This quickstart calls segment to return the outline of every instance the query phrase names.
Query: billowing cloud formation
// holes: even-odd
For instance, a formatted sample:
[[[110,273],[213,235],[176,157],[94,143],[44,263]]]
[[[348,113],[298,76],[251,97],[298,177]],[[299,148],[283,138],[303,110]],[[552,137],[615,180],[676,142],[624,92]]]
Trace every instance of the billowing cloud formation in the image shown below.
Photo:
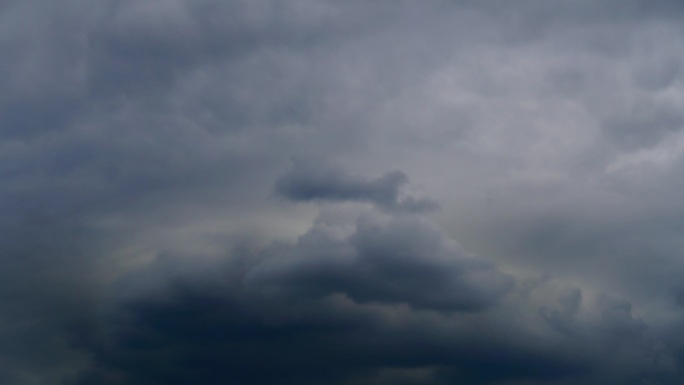
[[[202,0],[0,0],[0,245],[0,384],[30,384],[293,383],[372,384],[677,384],[684,380],[683,236],[684,138],[684,6],[673,0],[462,1]]]
[[[282,384],[314,384],[323,382],[335,384],[446,384],[457,382],[496,384],[510,381],[578,384],[594,381],[616,384],[634,377],[671,379],[670,356],[648,331],[643,321],[632,314],[630,304],[603,296],[589,302],[578,288],[557,287],[545,279],[528,281],[511,293],[510,279],[482,261],[468,260],[452,250],[434,250],[434,245],[444,245],[445,240],[430,226],[414,219],[394,218],[383,226],[362,221],[351,237],[332,240],[319,223],[293,244],[272,243],[246,264],[224,259],[192,262],[185,256],[163,256],[119,281],[116,298],[104,313],[72,330],[72,343],[91,357],[91,363],[68,383],[73,384],[181,384],[189,381]],[[397,255],[349,255],[349,248],[364,250],[370,247],[377,253],[389,247]],[[500,308],[492,306],[505,290],[508,294]],[[401,240],[395,237],[408,229],[418,233]],[[408,258],[406,250],[424,253]]]
[[[294,247],[272,251],[276,253],[248,274],[248,284],[262,290],[285,290],[301,295],[324,296],[337,293],[346,295],[356,302],[407,304],[417,309],[427,309],[469,311],[478,310],[490,306],[512,286],[512,278],[500,273],[490,264],[477,258],[465,256],[456,244],[450,241],[434,226],[414,218],[393,219],[386,223],[368,218],[362,218],[351,235],[341,237],[325,225],[318,225],[302,236]]]
[[[110,322],[104,339],[84,339],[96,363],[76,380],[75,384],[149,384],[156,383],[181,384],[190,381],[212,382],[288,384],[298,383],[309,384],[324,382],[333,384],[442,383],[465,381],[475,384],[489,383],[503,378],[556,380],[584,376],[591,368],[587,362],[536,346],[519,345],[482,335],[473,336],[428,319],[413,319],[403,312],[393,315],[370,309],[357,308],[340,299],[303,303],[281,298],[277,301],[253,297],[245,298],[232,293],[222,293],[213,287],[209,296],[206,287],[180,285],[169,288],[163,298],[149,297],[126,303]],[[488,343],[484,349],[479,343]]]

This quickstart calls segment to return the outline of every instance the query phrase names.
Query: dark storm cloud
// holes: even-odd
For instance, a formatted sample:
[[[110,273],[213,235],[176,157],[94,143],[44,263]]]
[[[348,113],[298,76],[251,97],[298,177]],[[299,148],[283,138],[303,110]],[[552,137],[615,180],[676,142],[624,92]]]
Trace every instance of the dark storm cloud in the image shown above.
[[[76,380],[74,384],[180,384],[192,381],[211,383],[228,381],[235,384],[312,384],[324,382],[334,384],[387,384],[381,376],[384,371],[399,368],[407,372],[424,370],[427,374],[421,383],[444,384],[457,380],[475,384],[484,384],[501,379],[556,380],[580,376],[590,370],[590,366],[581,359],[546,353],[540,348],[508,345],[505,341],[488,341],[486,336],[466,336],[437,328],[429,322],[394,325],[381,314],[362,309],[349,308],[333,301],[319,302],[301,302],[281,299],[276,302],[257,298],[240,298],[230,293],[222,294],[212,287],[210,294],[200,287],[186,287],[180,284],[169,289],[162,298],[145,298],[123,304],[105,325],[106,331],[84,342],[94,358],[94,365]]]
[[[367,202],[375,204],[382,208],[415,211],[436,208],[436,203],[426,199],[417,199],[412,197],[400,198],[400,190],[408,181],[407,176],[398,170],[373,179],[350,175],[341,168],[316,164],[307,164],[302,161],[297,161],[294,168],[286,175],[278,180],[275,187],[276,192],[293,201],[346,201]]]
[[[247,275],[247,284],[258,290],[269,290],[291,292],[305,296],[324,296],[337,293],[343,294],[360,303],[382,303],[407,304],[416,309],[428,309],[462,311],[477,311],[492,305],[512,287],[512,278],[499,272],[486,261],[464,255],[457,245],[446,238],[444,234],[432,225],[413,217],[402,217],[386,222],[370,218],[362,218],[351,235],[341,238],[325,225],[319,225],[300,237],[297,244],[284,250],[275,250],[270,258]]]
[[[5,342],[0,350],[0,384],[55,384],[62,376],[76,372],[88,359],[69,347],[63,331],[86,326],[108,295],[106,286],[128,261],[140,257],[125,250],[134,237],[154,239],[166,230],[154,224],[162,217],[167,225],[187,219],[186,214],[198,215],[198,202],[239,200],[244,208],[249,207],[238,188],[224,195],[226,183],[269,194],[273,180],[255,180],[251,175],[267,175],[274,165],[269,144],[252,137],[247,142],[260,142],[261,150],[229,135],[261,119],[259,111],[280,109],[280,96],[260,106],[237,95],[251,83],[240,72],[256,62],[269,63],[271,58],[253,54],[261,47],[289,42],[300,46],[298,35],[307,31],[306,21],[284,24],[269,32],[271,15],[255,27],[242,11],[226,9],[238,4],[204,2],[208,10],[194,2],[188,14],[183,3],[95,2],[65,1],[48,4],[29,2],[3,2],[0,42],[3,53],[0,63],[2,90],[0,94],[0,152],[1,268],[0,334]],[[192,89],[195,74],[201,80],[206,65],[229,78],[242,78],[243,84],[214,97],[213,103],[184,103],[185,87]],[[211,111],[242,103],[254,108],[249,111],[236,105],[233,117],[216,117]],[[241,21],[229,24],[232,31],[211,30],[224,24],[220,12]],[[250,77],[255,80],[275,66],[267,66]],[[198,124],[197,113],[206,117],[205,124]],[[212,15],[220,18],[212,24],[206,21]],[[249,190],[250,201],[260,199]]]
[[[234,267],[223,262],[188,271],[182,259],[162,258],[120,283],[125,295],[91,324],[80,325],[71,338],[73,344],[93,357],[92,365],[69,384],[135,384],[205,382],[292,384],[296,383],[367,384],[397,383],[385,372],[404,371],[404,381],[414,372],[423,372],[422,383],[445,384],[455,380],[483,385],[497,379],[560,379],[580,376],[592,368],[585,359],[560,352],[547,352],[537,341],[520,346],[504,336],[493,336],[469,323],[453,328],[444,316],[422,316],[404,307],[393,307],[399,293],[375,297],[373,307],[348,301],[357,299],[355,293],[346,293],[344,285],[328,292],[329,283],[301,279],[305,285],[320,286],[325,297],[312,297],[287,286],[302,285],[295,275],[312,269],[295,260],[297,267],[279,271],[279,277],[264,274],[264,270],[273,270],[274,259],[296,259],[292,253],[317,265],[316,259],[326,259],[325,255],[307,255],[305,243],[312,242],[324,248],[329,241],[314,240],[319,229],[314,228],[301,239],[294,249],[278,243],[269,246],[265,260],[237,275]],[[392,286],[409,286],[393,290],[418,289],[409,281],[435,278],[425,273],[426,262],[414,262],[411,270],[403,270],[407,260],[399,257],[392,262],[398,271]],[[365,288],[347,288],[376,294],[383,283],[371,282],[388,278],[381,271],[354,278],[356,284],[368,280]],[[448,268],[445,274],[454,280],[463,279],[464,273]],[[406,291],[406,302],[417,301],[420,308],[420,294]],[[425,283],[434,291],[453,289]],[[456,299],[458,305],[449,309],[459,311],[461,299]],[[319,254],[336,252],[332,250],[318,249]],[[457,264],[464,257],[452,256]],[[492,284],[484,280],[477,285]]]
[[[0,384],[157,384],[161,383],[314,384],[680,384],[683,359],[681,288],[683,155],[682,3],[675,1],[608,0],[604,1],[453,1],[197,0],[0,1],[0,313]],[[459,240],[482,259],[468,255],[451,238]],[[171,262],[149,261],[159,255],[177,255]],[[437,198],[444,210],[429,211],[435,204],[421,195]],[[538,282],[528,277],[544,271],[551,277]],[[317,160],[287,167],[291,158]],[[368,208],[382,211],[355,217]]]
[[[272,269],[273,259],[292,259],[292,252],[306,253],[303,239],[295,249],[277,242],[266,249],[268,256],[244,269],[225,260],[200,264],[201,268],[189,268],[187,257],[164,256],[119,282],[120,296],[100,316],[74,330],[70,342],[93,357],[91,365],[68,383],[81,385],[100,384],[181,384],[189,381],[212,382],[287,384],[432,384],[468,383],[473,384],[537,383],[548,384],[617,384],[670,378],[667,368],[658,368],[658,362],[668,360],[667,352],[652,341],[643,322],[632,314],[629,303],[601,297],[593,308],[578,289],[558,289],[543,281],[516,293],[511,303],[521,307],[520,313],[505,311],[470,313],[415,310],[404,306],[395,306],[392,298],[379,298],[372,304],[356,303],[353,296],[340,289],[325,296],[312,296],[287,287],[299,282],[263,276],[264,269]],[[299,263],[279,274],[297,275],[296,269],[307,271],[309,267]],[[534,296],[549,296],[549,301],[538,303]],[[307,285],[330,286],[324,282],[313,283],[302,278]],[[414,269],[409,273],[419,276],[423,269]],[[337,247],[328,247],[327,253],[337,252]],[[321,256],[317,255],[304,257],[313,261]],[[261,275],[261,282],[255,282],[254,275]],[[313,238],[314,228],[304,238]],[[399,266],[407,261],[395,260]]]
[[[255,180],[252,175],[268,175],[284,151],[276,147],[298,133],[280,131],[279,127],[306,121],[311,109],[295,87],[302,69],[287,66],[288,51],[305,51],[330,31],[323,32],[319,24],[329,18],[327,5],[304,9],[305,4],[278,5],[274,2],[168,2],[80,2],[75,0],[43,7],[31,2],[12,2],[3,15],[9,28],[1,30],[4,55],[0,62],[5,91],[0,97],[0,123],[4,140],[2,146],[3,203],[14,213],[19,205],[66,215],[107,215],[113,212],[167,204],[181,193],[185,205],[196,200],[187,198],[188,190],[211,193],[225,183],[245,186],[244,191],[258,189],[267,192],[271,180]],[[279,137],[265,141],[257,136],[232,136],[258,125],[263,127],[260,131]],[[241,195],[237,188],[230,195]]]

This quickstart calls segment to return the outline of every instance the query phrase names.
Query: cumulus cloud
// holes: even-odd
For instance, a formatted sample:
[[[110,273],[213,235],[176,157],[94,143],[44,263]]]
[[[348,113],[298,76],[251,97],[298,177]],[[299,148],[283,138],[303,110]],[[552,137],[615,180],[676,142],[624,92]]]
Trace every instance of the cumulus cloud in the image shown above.
[[[412,287],[410,280],[432,279],[424,261],[411,264],[400,257],[393,260],[397,275],[392,284],[409,283],[409,287],[390,290],[383,286],[384,271],[356,272],[362,276],[347,277],[358,287],[345,286],[345,268],[334,271],[325,267],[331,253],[343,258],[344,245],[330,245],[316,225],[295,244],[274,243],[264,248],[263,255],[247,266],[223,259],[190,265],[186,256],[163,256],[120,280],[118,294],[103,314],[72,331],[72,343],[93,359],[69,384],[138,384],[230,381],[237,384],[265,383],[280,384],[302,383],[365,384],[416,383],[445,384],[456,382],[495,384],[514,381],[537,383],[621,383],[637,378],[667,380],[672,378],[671,358],[639,318],[632,315],[631,304],[602,295],[592,298],[577,288],[556,284],[548,277],[538,280],[526,280],[502,299],[502,306],[472,308],[472,297],[464,307],[462,288],[429,286],[424,289]],[[442,290],[452,295],[450,306],[425,302],[421,295]],[[506,277],[494,271],[487,272],[496,279],[478,280],[479,289],[507,282]],[[464,273],[445,268],[444,275],[455,281],[463,279]],[[386,230],[406,223],[388,223]],[[456,266],[463,261],[450,255]],[[422,244],[413,237],[407,243]]]
[[[270,290],[292,292],[299,295],[325,296],[335,294],[343,294],[360,303],[374,303],[405,304],[417,309],[430,309],[450,311],[477,311],[492,305],[512,287],[513,281],[511,277],[501,273],[491,264],[481,259],[464,255],[457,244],[447,239],[441,231],[425,221],[411,217],[392,218],[388,222],[365,217],[359,220],[353,233],[341,237],[325,225],[317,225],[299,238],[297,244],[284,250],[274,250],[267,260],[248,274],[247,284],[257,290]]]

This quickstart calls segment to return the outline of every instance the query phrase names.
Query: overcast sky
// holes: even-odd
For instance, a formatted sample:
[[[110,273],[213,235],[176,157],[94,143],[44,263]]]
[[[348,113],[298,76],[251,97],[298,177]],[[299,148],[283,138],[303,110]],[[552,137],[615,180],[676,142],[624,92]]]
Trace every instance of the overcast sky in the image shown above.
[[[163,384],[330,385],[656,385],[684,383],[684,2],[672,0],[414,0],[0,0],[0,385],[159,385]]]

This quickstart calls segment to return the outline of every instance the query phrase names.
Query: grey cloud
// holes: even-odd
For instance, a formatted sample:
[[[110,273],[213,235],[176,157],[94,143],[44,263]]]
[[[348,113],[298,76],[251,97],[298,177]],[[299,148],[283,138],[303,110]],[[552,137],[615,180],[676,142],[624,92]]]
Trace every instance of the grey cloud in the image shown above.
[[[73,380],[80,384],[135,384],[187,382],[386,384],[406,383],[667,384],[681,382],[682,346],[682,176],[682,4],[674,0],[538,1],[397,1],[259,0],[137,1],[0,1],[0,328],[0,384],[42,384]],[[547,282],[525,294],[523,276],[546,271],[572,289],[553,292]],[[345,220],[370,206],[382,212],[355,224]],[[339,217],[321,217],[307,230],[318,210],[339,210]],[[177,255],[180,261],[147,263],[156,255]],[[288,169],[290,159],[316,159]],[[466,255],[451,239],[485,259]],[[608,296],[592,302],[600,291]]]
[[[611,136],[611,142],[630,149],[649,147],[656,145],[670,134],[680,131],[684,126],[684,117],[677,102],[660,98],[656,95],[645,95],[627,101],[615,111],[605,113],[605,117],[602,121],[606,134]]]
[[[166,293],[165,299],[143,298],[122,305],[117,314],[104,325],[109,331],[99,339],[85,338],[85,345],[94,358],[94,365],[75,380],[74,384],[144,384],[157,383],[178,384],[193,381],[211,382],[292,384],[296,383],[369,384],[387,368],[428,371],[424,383],[442,384],[457,379],[476,384],[492,383],[492,379],[557,379],[570,378],[589,369],[584,362],[547,355],[533,347],[516,348],[493,342],[487,348],[478,348],[472,337],[431,329],[431,324],[393,325],[380,315],[361,310],[343,309],[333,303],[274,303],[252,299],[248,303],[232,295],[208,294],[201,289],[179,286]]]
[[[491,306],[512,287],[513,279],[499,271],[489,263],[481,259],[464,255],[458,246],[432,225],[416,218],[409,217],[392,219],[387,222],[366,218],[360,220],[352,234],[344,237],[335,236],[334,229],[320,224],[300,237],[297,244],[285,251],[277,251],[247,275],[247,284],[256,290],[293,292],[302,295],[325,296],[339,293],[361,303],[407,304],[417,309],[429,309],[451,311],[477,311]]]
[[[27,210],[21,216],[14,214],[11,219],[5,218],[0,222],[0,253],[2,257],[0,309],[0,337],[4,342],[0,355],[3,369],[0,378],[1,384],[24,383],[48,383],[50,378],[59,381],[65,375],[79,369],[84,357],[72,349],[66,337],[65,331],[95,314],[100,295],[106,283],[106,274],[102,273],[112,267],[108,262],[92,258],[111,242],[110,236],[74,220],[53,217],[44,212]]]
[[[631,314],[630,303],[600,296],[593,305],[575,288],[556,288],[548,281],[515,293],[506,306],[517,305],[516,312],[500,308],[474,314],[442,312],[428,313],[410,308],[357,303],[339,295],[312,297],[300,291],[275,291],[260,282],[255,291],[254,274],[263,274],[263,267],[273,262],[267,259],[238,274],[229,259],[212,262],[200,269],[188,269],[187,257],[156,260],[120,282],[125,294],[109,305],[107,311],[74,331],[70,338],[75,347],[90,354],[91,364],[69,383],[82,385],[99,383],[118,384],[184,383],[188,381],[285,384],[301,383],[366,384],[396,384],[394,373],[401,373],[407,383],[443,384],[462,382],[477,384],[505,384],[513,382],[551,384],[614,384],[672,380],[672,371],[665,363],[672,353],[654,344],[643,322]],[[569,334],[559,324],[571,325],[576,332]],[[287,249],[284,244],[275,244],[270,248]],[[294,283],[279,281],[280,288]],[[539,313],[530,311],[541,305]],[[651,360],[658,354],[660,363]]]
[[[297,161],[294,168],[276,182],[275,191],[281,195],[293,201],[342,201],[371,202],[382,208],[415,211],[436,208],[436,203],[427,199],[419,199],[412,197],[400,198],[400,189],[409,182],[407,177],[402,171],[394,171],[373,179],[352,175],[337,167],[318,164],[313,161],[309,164],[302,161]]]

